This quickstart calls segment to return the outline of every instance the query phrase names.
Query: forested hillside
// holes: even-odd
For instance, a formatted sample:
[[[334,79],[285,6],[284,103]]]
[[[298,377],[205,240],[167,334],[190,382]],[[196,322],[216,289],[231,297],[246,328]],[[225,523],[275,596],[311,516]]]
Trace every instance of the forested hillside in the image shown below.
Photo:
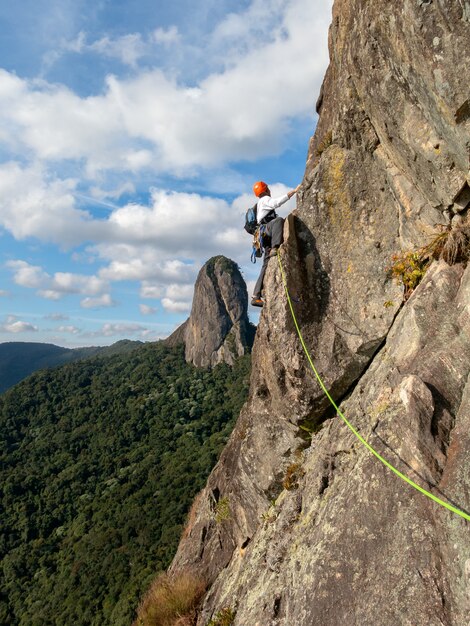
[[[0,427],[2,431],[0,483],[2,487],[0,548],[2,563],[0,586],[0,623],[25,626],[64,625],[129,626],[139,599],[158,569],[167,567],[176,548],[190,502],[203,485],[230,432],[247,394],[250,356],[241,357],[232,368],[222,364],[211,370],[197,369],[184,361],[183,346],[171,347],[149,343],[129,353],[92,359],[38,372],[0,397]]]
[[[46,343],[24,342],[6,342],[0,344],[0,394],[39,369],[50,367],[55,367],[86,358],[90,357],[96,354],[110,354],[132,350],[142,342],[123,340],[108,347],[87,347],[70,349]]]

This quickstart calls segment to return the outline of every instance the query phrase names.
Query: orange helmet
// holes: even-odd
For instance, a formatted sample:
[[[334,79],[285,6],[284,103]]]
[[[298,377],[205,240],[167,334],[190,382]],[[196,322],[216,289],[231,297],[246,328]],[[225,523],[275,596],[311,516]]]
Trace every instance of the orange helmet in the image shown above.
[[[261,181],[259,181],[254,184],[253,189],[254,194],[258,197],[262,196],[260,195],[262,194],[268,190],[268,186],[265,182]]]

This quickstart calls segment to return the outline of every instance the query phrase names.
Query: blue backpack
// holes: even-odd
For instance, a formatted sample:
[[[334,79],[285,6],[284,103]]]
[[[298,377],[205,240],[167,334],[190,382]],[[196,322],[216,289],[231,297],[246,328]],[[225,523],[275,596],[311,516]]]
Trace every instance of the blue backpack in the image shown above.
[[[258,227],[257,218],[257,204],[247,210],[245,216],[245,223],[244,228],[249,235],[254,235]]]

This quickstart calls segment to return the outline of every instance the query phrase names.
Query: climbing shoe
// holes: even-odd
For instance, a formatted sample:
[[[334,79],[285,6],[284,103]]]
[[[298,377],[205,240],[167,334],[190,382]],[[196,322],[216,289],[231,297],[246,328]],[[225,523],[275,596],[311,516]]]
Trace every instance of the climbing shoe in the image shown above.
[[[251,301],[251,305],[254,306],[259,307],[263,307],[264,303],[262,299],[259,297],[253,297]]]

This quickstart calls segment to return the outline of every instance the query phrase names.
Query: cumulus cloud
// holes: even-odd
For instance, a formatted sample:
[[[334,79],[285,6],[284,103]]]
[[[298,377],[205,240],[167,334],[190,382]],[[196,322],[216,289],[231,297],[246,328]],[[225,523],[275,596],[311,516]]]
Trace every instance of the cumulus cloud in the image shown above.
[[[110,287],[117,281],[139,281],[141,299],[160,299],[166,311],[183,313],[190,310],[193,285],[201,265],[211,256],[222,253],[249,267],[250,241],[242,229],[244,211],[253,204],[252,194],[242,194],[232,202],[207,195],[151,189],[150,201],[116,206],[119,199],[147,188],[143,181],[199,176],[211,181],[215,192],[236,193],[247,184],[241,172],[227,182],[233,164],[279,153],[288,145],[291,121],[313,117],[313,106],[327,62],[326,34],[331,12],[331,0],[318,0],[314,7],[309,0],[251,0],[219,22],[211,33],[204,33],[206,48],[199,53],[176,26],[156,29],[148,35],[129,33],[116,38],[64,31],[69,40],[58,46],[56,60],[61,53],[96,55],[124,63],[127,67],[125,77],[109,74],[101,89],[85,97],[58,83],[24,79],[0,68],[0,139],[10,160],[0,165],[0,229],[9,232],[15,239],[55,244],[66,250],[75,248],[72,262],[92,262],[94,275],[49,271],[20,259],[7,264],[17,285],[34,290],[42,297],[56,301],[68,294],[80,295],[82,309],[115,306]],[[273,196],[286,192],[284,185],[272,185]],[[153,306],[141,304],[141,314],[149,314]],[[279,212],[284,215],[294,206],[294,199]],[[250,281],[258,268],[247,270]],[[82,207],[93,206],[94,215]],[[135,332],[150,333],[147,328]]]
[[[143,280],[141,284],[140,295],[141,298],[152,299],[159,299],[164,294],[164,289],[162,285],[156,284],[152,284],[151,282]]]
[[[5,331],[15,333],[30,332],[38,332],[38,327],[27,322],[21,321],[16,321],[12,323],[5,325]]]
[[[55,329],[58,332],[69,334],[76,335],[80,334],[81,330],[77,327],[73,325],[62,325]]]
[[[152,34],[152,39],[155,43],[160,44],[166,46],[170,46],[181,43],[181,36],[179,32],[177,27],[173,25],[167,29],[161,28],[157,28]]]
[[[110,294],[111,283],[122,281],[140,281],[140,296],[145,299],[165,298],[162,304],[167,311],[184,312],[190,309],[194,282],[201,266],[209,257],[223,253],[242,265],[249,257],[250,241],[242,227],[246,208],[253,203],[253,197],[247,194],[238,197],[230,204],[222,199],[194,194],[170,192],[154,189],[148,205],[131,204],[112,210],[105,220],[96,220],[86,212],[76,215],[71,204],[72,224],[78,244],[93,238],[86,252],[102,266],[95,276],[60,271],[50,275],[42,268],[22,260],[9,261],[7,265],[13,273],[16,285],[36,290],[43,299],[58,300],[69,293],[84,296],[81,302],[82,308],[102,308],[116,305]],[[53,227],[47,229],[47,219],[39,208],[36,214],[33,207],[29,213],[32,222],[29,232],[41,240],[48,241],[53,235]],[[287,189],[284,185],[274,183],[271,187],[274,196],[283,195]],[[281,208],[280,213],[284,215],[296,205],[293,198]],[[60,229],[54,236],[60,237]],[[10,227],[15,232],[14,224]]]
[[[145,332],[149,330],[143,326],[139,324],[131,323],[105,323],[102,327],[96,334],[107,336],[124,335],[135,334]]]
[[[86,297],[80,301],[80,307],[87,309],[95,309],[112,307],[118,304],[112,299],[110,294],[104,294],[98,297]]]
[[[233,253],[243,240],[243,233],[239,228],[243,213],[247,206],[253,202],[253,198],[247,198],[244,207],[238,198],[231,206],[223,199],[191,193],[179,193],[156,189],[152,190],[149,205],[128,204],[120,208],[110,204],[107,217],[102,219],[93,218],[89,212],[78,208],[74,190],[77,182],[70,179],[60,180],[50,176],[37,166],[23,167],[18,163],[7,163],[0,167],[0,225],[18,240],[34,237],[43,242],[52,242],[64,247],[78,245],[88,242],[97,244],[96,250],[100,256],[116,258],[116,264],[108,269],[110,274],[121,272],[119,260],[129,258],[129,245],[146,245],[158,250],[158,258],[139,256],[149,267],[159,265],[170,257],[182,256],[195,258],[205,254],[208,244],[216,248],[229,243],[228,255]],[[234,228],[231,237],[224,233],[227,228]],[[138,273],[142,273],[142,268],[135,268]],[[146,255],[152,254],[148,249]]]
[[[91,220],[88,212],[78,209],[73,193],[78,181],[72,179],[60,179],[48,175],[42,166],[35,164],[25,167],[16,162],[9,162],[0,165],[0,226],[11,233],[18,240],[35,237],[44,242],[51,242],[64,246],[75,245],[85,241],[104,237],[104,223],[97,220]]]
[[[165,291],[165,297],[162,298],[162,305],[167,311],[180,313],[185,312],[189,312],[191,309],[193,292],[194,290],[193,284],[184,285],[178,284],[172,284],[167,287]]]
[[[177,301],[166,297],[162,299],[162,304],[165,309],[170,312],[174,312],[178,313],[189,312],[191,309],[191,301]]]
[[[137,171],[143,168],[154,168],[161,172],[180,173],[244,159],[252,159],[278,152],[288,135],[289,120],[296,116],[311,114],[327,61],[326,26],[330,18],[331,0],[323,0],[319,7],[306,0],[294,0],[284,3],[274,0],[264,4],[256,0],[246,12],[230,16],[216,29],[211,40],[212,49],[226,52],[227,40],[249,41],[251,46],[235,53],[229,66],[210,73],[188,86],[182,76],[178,82],[159,68],[146,69],[129,78],[108,77],[104,94],[82,98],[63,86],[31,83],[4,71],[0,73],[0,109],[10,144],[22,144],[39,158],[47,160],[68,159],[85,160],[89,176],[106,169]],[[134,66],[143,51],[140,35],[130,34],[118,40],[104,38],[90,45],[103,54],[120,55],[124,62]],[[179,33],[170,29],[153,35],[161,41],[176,39]],[[265,16],[270,14],[277,16],[275,21],[256,19],[257,15]],[[254,24],[258,30],[266,23],[256,39],[253,34]],[[319,42],[314,50],[311,41]]]
[[[23,287],[30,288],[38,290],[38,294],[47,299],[56,300],[68,294],[79,294],[97,296],[109,288],[109,283],[100,277],[61,272],[57,272],[52,276],[45,272],[41,267],[32,265],[22,260],[7,261],[7,267],[13,271],[13,277],[16,284]]]
[[[140,313],[143,315],[152,315],[156,313],[157,309],[148,305],[144,304],[140,304],[139,307]]]
[[[28,322],[20,320],[15,316],[8,316],[4,324],[0,325],[0,331],[10,333],[36,332],[39,330],[38,327]]]
[[[192,303],[192,299],[194,288],[194,281],[187,284],[171,284],[151,283],[147,281],[143,281],[140,292],[141,298],[154,299],[160,299],[165,310],[178,313],[190,311]]]
[[[119,59],[124,64],[134,68],[137,67],[139,59],[146,54],[146,45],[139,33],[132,33],[113,39],[107,36],[100,39],[87,46],[88,50],[97,52],[106,56]]]

